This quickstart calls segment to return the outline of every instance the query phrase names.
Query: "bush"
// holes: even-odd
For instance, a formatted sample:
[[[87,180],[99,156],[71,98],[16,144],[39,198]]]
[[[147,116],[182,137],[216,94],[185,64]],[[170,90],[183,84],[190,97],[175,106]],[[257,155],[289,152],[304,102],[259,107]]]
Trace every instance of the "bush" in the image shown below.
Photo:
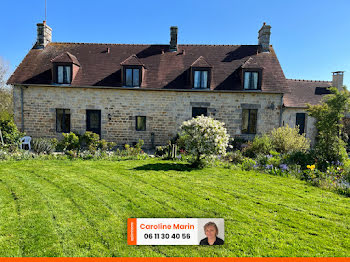
[[[252,142],[248,142],[248,146],[247,147],[243,149],[243,153],[245,156],[253,158],[260,154],[266,155],[269,154],[270,151],[274,149],[272,142],[269,136],[265,135],[261,136],[256,136]]]
[[[97,150],[101,150],[101,152],[106,152],[104,151],[111,150],[115,145],[115,143],[111,142],[107,142],[106,140],[102,139],[100,141],[100,138],[98,134],[88,131],[86,132],[79,138],[80,148],[82,149],[86,149],[93,153],[97,151]]]
[[[67,134],[68,133],[63,133],[63,139],[59,142],[57,146],[57,150],[62,151],[69,155],[71,158],[78,157],[81,150],[86,151],[90,151],[92,155],[95,155],[96,151],[106,152],[107,150],[111,150],[115,145],[115,143],[105,141],[104,139],[100,140],[99,135],[89,131],[87,131],[82,135],[76,134],[72,132]]]
[[[18,147],[20,143],[20,139],[25,135],[19,131],[13,121],[8,119],[6,120],[0,120],[0,127],[3,139],[5,144],[8,145],[13,145],[16,147]],[[1,143],[1,139],[0,141],[0,147],[4,146]]]
[[[63,151],[67,152],[70,151],[77,151],[80,149],[80,145],[79,136],[76,134],[72,132],[68,133],[62,133],[63,137],[63,138],[57,145],[57,149]]]
[[[241,151],[237,150],[233,152],[228,152],[223,158],[224,162],[225,161],[231,162],[235,164],[240,164],[244,162],[245,158],[242,153]]]
[[[271,140],[274,148],[275,148],[275,150],[281,153],[285,153],[292,152],[296,151],[305,152],[310,148],[310,143],[308,139],[306,138],[304,134],[300,136],[298,127],[292,128],[287,125],[286,126],[280,127],[276,129],[273,129],[270,135]]]
[[[125,155],[128,156],[136,156],[142,153],[143,153],[142,146],[144,145],[144,141],[141,139],[140,138],[137,144],[133,147],[128,144],[125,144],[124,149],[125,147]]]
[[[182,130],[181,137],[185,145],[185,150],[193,156],[191,160],[194,167],[199,167],[205,162],[205,158],[211,155],[218,154],[225,155],[229,140],[229,136],[223,123],[213,119],[213,118],[203,116],[199,116],[191,119],[182,123],[181,129]]]
[[[32,145],[32,150],[37,153],[39,154],[43,153],[47,154],[50,154],[54,152],[57,145],[57,139],[38,138],[33,138],[31,143]]]
[[[83,149],[87,149],[92,152],[96,151],[98,149],[99,145],[100,137],[98,134],[88,131],[87,131],[79,138],[80,148]]]

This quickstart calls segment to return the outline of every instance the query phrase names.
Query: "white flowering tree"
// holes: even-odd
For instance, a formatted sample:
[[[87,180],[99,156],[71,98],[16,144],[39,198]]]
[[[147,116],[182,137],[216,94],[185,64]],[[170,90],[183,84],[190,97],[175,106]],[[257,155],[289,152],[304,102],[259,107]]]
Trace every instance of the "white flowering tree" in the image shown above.
[[[229,136],[224,126],[225,124],[210,117],[206,117],[202,115],[192,119],[184,122],[181,126],[181,135],[187,152],[194,156],[193,161],[193,165],[199,167],[207,156],[220,154],[221,155],[225,155],[226,151],[229,141]]]

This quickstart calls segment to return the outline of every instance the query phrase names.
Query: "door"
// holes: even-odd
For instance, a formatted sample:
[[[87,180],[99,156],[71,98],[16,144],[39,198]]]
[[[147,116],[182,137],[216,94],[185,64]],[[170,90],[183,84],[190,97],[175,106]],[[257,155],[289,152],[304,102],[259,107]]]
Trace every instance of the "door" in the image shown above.
[[[101,110],[86,110],[86,131],[90,131],[97,134],[101,136]]]
[[[297,113],[296,116],[296,126],[299,126],[299,134],[301,134],[305,133],[305,113]]]

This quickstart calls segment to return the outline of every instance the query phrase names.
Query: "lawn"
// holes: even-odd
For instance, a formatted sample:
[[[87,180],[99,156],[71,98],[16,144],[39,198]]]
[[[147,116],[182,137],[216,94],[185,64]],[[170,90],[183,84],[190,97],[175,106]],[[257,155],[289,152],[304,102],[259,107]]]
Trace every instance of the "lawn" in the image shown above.
[[[222,168],[208,168],[201,170],[189,170],[185,163],[155,160],[123,161],[116,162],[106,161],[31,160],[14,162],[0,162],[0,256],[108,256],[205,256],[350,256],[350,198],[307,185],[306,183],[292,178],[277,177],[252,171],[248,172]],[[164,217],[225,218],[225,245],[212,247],[204,246],[127,246],[127,217]]]

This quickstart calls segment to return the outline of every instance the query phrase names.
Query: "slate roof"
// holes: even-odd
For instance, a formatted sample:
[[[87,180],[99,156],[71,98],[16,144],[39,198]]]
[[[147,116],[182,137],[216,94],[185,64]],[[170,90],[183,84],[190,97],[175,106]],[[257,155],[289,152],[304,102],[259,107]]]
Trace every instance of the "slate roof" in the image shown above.
[[[31,49],[9,80],[7,84],[39,84],[52,85],[52,60],[67,52],[76,58],[81,65],[71,86],[96,86],[121,87],[121,63],[135,63],[129,60],[137,61],[145,67],[141,88],[148,89],[191,89],[190,77],[191,65],[196,62],[203,64],[210,64],[212,73],[210,84],[210,90],[243,90],[241,82],[241,71],[242,65],[263,68],[262,92],[288,93],[288,86],[284,74],[272,46],[270,52],[258,53],[259,45],[178,45],[178,52],[169,52],[169,45],[146,45],[112,44],[64,43],[49,43],[44,49]]]
[[[313,105],[319,104],[321,101],[324,95],[329,94],[327,88],[332,86],[332,82],[324,81],[299,80],[294,79],[287,79],[288,86],[291,92],[284,95],[284,106],[288,107],[305,108],[307,103]]]

